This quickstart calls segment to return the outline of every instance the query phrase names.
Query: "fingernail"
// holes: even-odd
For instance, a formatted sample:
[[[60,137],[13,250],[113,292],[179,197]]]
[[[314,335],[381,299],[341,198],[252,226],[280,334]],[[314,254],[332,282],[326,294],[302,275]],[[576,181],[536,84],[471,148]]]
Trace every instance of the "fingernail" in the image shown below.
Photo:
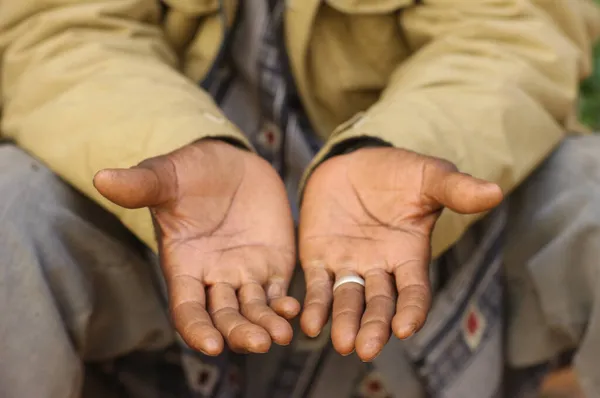
[[[400,334],[402,335],[404,339],[411,337],[415,333],[417,328],[417,324],[415,323],[411,323],[405,326],[406,327],[401,328]]]
[[[361,361],[364,363],[370,363],[374,361],[381,353],[380,351],[379,353],[378,353],[373,357],[369,359],[365,359],[367,360],[361,358]]]
[[[381,353],[382,352],[378,352],[376,355],[369,359],[365,359],[361,358],[361,361],[364,363],[370,363],[374,361]]]
[[[346,357],[352,355],[355,351],[355,349],[352,350],[352,351],[346,354],[340,354],[344,357]]]
[[[361,361],[366,363],[371,362],[375,359],[381,354],[382,350],[385,345],[379,340],[375,339],[371,339],[365,343],[362,347],[362,354]],[[369,353],[371,355],[365,355],[365,353]],[[366,357],[367,359],[362,358]],[[360,357],[360,352],[359,355]]]
[[[209,340],[204,342],[204,349],[199,349],[202,353],[209,356],[216,356],[219,349],[219,343],[215,340]]]

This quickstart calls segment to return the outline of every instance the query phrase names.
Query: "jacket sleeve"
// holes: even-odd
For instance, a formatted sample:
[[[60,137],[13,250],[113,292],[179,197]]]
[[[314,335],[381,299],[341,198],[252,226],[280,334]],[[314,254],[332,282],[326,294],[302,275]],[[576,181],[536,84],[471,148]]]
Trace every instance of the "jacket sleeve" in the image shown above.
[[[396,69],[379,101],[365,112],[337,129],[327,144],[314,161],[313,167],[345,143],[359,137],[374,137],[397,147],[450,160],[462,171],[499,184],[505,192],[511,191],[544,159],[561,140],[573,117],[579,82],[590,70],[591,36],[595,34],[586,19],[597,16],[597,10],[586,3],[586,11],[573,0],[425,0],[400,15],[400,23],[407,41],[413,52],[411,58]],[[478,216],[460,216],[446,210],[437,224],[432,243],[433,254],[437,256],[455,242]]]
[[[108,167],[131,167],[146,158],[163,154],[204,137],[214,136],[232,139],[245,146],[249,145],[235,127],[224,118],[210,97],[177,70],[178,60],[164,39],[159,25],[160,9],[158,2],[149,0],[1,0],[0,5],[0,55],[2,122],[2,133],[41,160],[76,188],[117,215],[123,223],[148,245],[155,247],[154,234],[147,210],[125,210],[113,205],[101,197],[92,186],[93,175],[100,169]]]

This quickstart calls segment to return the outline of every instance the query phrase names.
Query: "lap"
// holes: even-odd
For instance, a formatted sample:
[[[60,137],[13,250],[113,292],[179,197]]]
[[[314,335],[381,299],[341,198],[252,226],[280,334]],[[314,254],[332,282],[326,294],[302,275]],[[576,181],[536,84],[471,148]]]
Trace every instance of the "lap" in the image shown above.
[[[59,363],[73,374],[77,373],[79,359],[102,359],[124,354],[136,348],[162,346],[172,341],[170,327],[152,280],[151,264],[143,256],[141,246],[116,219],[67,185],[41,164],[14,146],[0,145],[0,253],[3,263],[0,269],[0,312],[6,314],[0,332],[0,356],[16,365],[11,375],[0,373],[0,396],[15,396],[2,390],[7,376],[26,386],[33,378],[47,380],[66,377],[48,363]],[[546,358],[565,348],[579,343],[594,306],[595,275],[600,255],[598,228],[600,222],[600,146],[600,136],[568,138],[555,152],[525,183],[510,196],[505,261],[510,300],[509,359],[518,365]],[[286,360],[296,367],[295,352],[283,350],[285,359],[274,361],[284,371]],[[522,340],[523,330],[531,336],[533,319],[540,328],[535,340]],[[303,357],[312,350],[295,340],[294,351]],[[344,369],[339,363],[322,369]],[[264,365],[259,357],[249,364]],[[382,355],[382,360],[391,352],[392,344]],[[378,364],[386,367],[391,361],[384,360]],[[323,342],[316,351],[327,348]],[[393,360],[399,361],[402,349]],[[24,369],[32,369],[29,377]]]
[[[81,383],[81,360],[99,360],[124,354],[139,348],[161,347],[171,342],[173,337],[168,320],[152,280],[152,265],[143,255],[142,247],[116,219],[63,182],[42,164],[16,147],[8,144],[0,146],[0,311],[4,315],[0,332],[0,355],[5,363],[12,363],[0,372],[0,396],[48,396],[49,391],[61,389],[75,389]],[[61,390],[62,396],[71,396]]]
[[[597,366],[588,366],[600,352],[600,341],[592,341],[600,333],[599,316],[598,274],[600,261],[600,135],[567,138],[527,181],[510,196],[505,255],[505,269],[509,299],[508,360],[517,365],[525,365],[539,362],[565,350],[579,348],[579,364],[588,363],[577,370],[585,378],[598,380],[599,374],[595,374]],[[597,386],[590,386],[588,393],[598,394],[600,390]]]

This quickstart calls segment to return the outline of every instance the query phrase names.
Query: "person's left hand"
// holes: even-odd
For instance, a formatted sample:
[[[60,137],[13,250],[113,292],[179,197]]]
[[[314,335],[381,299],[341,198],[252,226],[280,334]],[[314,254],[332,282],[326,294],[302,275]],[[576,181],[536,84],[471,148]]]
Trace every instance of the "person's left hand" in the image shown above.
[[[348,355],[355,349],[362,360],[369,361],[377,356],[389,339],[392,330],[398,338],[407,338],[423,327],[430,305],[431,297],[429,283],[430,244],[431,232],[444,206],[460,213],[479,213],[493,208],[503,200],[503,194],[498,186],[461,173],[449,162],[399,149],[382,147],[360,149],[350,154],[333,157],[317,167],[309,179],[304,192],[301,211],[299,241],[300,257],[306,280],[307,292],[301,322],[302,329],[309,336],[317,336],[327,321],[332,301],[333,307],[331,336],[334,347],[341,354]],[[344,283],[333,292],[333,281],[344,276],[358,276],[365,279],[365,289],[359,283]]]

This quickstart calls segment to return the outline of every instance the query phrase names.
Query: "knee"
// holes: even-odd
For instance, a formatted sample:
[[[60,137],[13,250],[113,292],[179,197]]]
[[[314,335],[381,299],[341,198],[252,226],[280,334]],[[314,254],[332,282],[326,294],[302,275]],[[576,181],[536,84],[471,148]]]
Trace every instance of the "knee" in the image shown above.
[[[574,178],[574,182],[593,181],[597,184],[600,184],[600,135],[587,135],[583,136],[575,136],[567,137],[557,148],[547,161],[541,167],[542,172],[550,173],[556,176],[565,175]]]
[[[0,149],[0,236],[8,237],[19,234],[19,240],[23,246],[36,237],[42,237],[49,241],[56,235],[51,232],[57,223],[64,223],[64,220],[60,220],[61,208],[66,208],[74,192],[61,180],[40,162],[13,145],[2,145]],[[1,244],[7,239],[0,239]]]
[[[9,144],[0,146],[0,246],[15,235],[19,235],[18,240],[24,245],[30,232],[34,235],[45,221],[40,216],[40,209],[52,194],[49,183],[54,177],[42,164],[15,146]]]
[[[600,167],[600,136],[579,136],[567,138],[541,166],[510,196],[509,203],[510,212],[508,229],[509,233],[509,246],[525,254],[531,254],[554,242],[560,242],[565,252],[575,254],[593,245],[597,245],[600,227]],[[577,246],[580,250],[573,250]]]
[[[80,248],[86,246],[86,242],[93,242],[100,247],[110,246],[106,249],[117,250],[112,246],[130,246],[136,250],[140,245],[120,222],[112,215],[77,191],[57,176],[43,164],[14,145],[0,146],[0,235],[18,230],[25,242],[34,240],[37,245],[46,246],[54,244],[73,251],[81,252]]]
[[[519,188],[513,196],[537,207],[560,199],[567,200],[572,203],[579,202],[578,206],[600,201],[600,135],[567,137],[549,157]]]

